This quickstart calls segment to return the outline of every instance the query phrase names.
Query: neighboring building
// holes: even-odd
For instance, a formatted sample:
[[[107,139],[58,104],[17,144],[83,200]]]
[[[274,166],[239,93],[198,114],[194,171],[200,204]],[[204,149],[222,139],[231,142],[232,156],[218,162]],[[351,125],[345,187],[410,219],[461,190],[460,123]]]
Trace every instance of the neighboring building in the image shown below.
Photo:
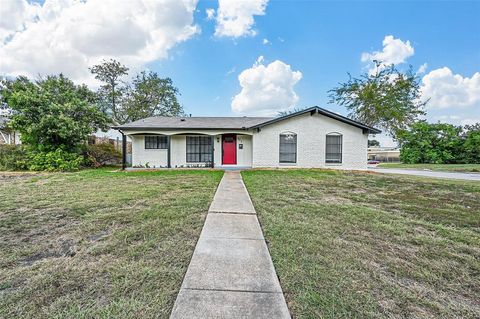
[[[379,134],[379,130],[318,107],[314,107],[277,118],[255,117],[153,117],[114,127],[132,139],[132,166],[139,167],[255,167],[324,167],[343,169],[367,169],[367,150],[368,134]]]
[[[10,144],[12,145],[21,144],[19,131],[17,132],[9,128],[8,127],[8,118],[1,116],[0,117],[0,144]]]
[[[103,131],[99,130],[93,134],[89,136],[88,140],[88,144],[93,145],[91,144],[109,143],[113,145],[117,151],[122,151],[122,134],[118,130],[110,129],[107,131]],[[127,138],[126,145],[126,163],[131,164],[132,143],[130,139],[131,138]]]
[[[99,130],[93,134],[89,136],[88,143],[89,144],[109,143],[113,145],[114,145],[117,150],[121,151],[122,147],[122,137],[121,133],[117,130],[109,129],[109,130],[104,132],[104,131]],[[129,149],[129,153],[131,153],[131,141],[128,141],[127,144]]]
[[[368,160],[377,160],[381,162],[400,162],[400,149],[396,147],[372,147],[368,148]]]

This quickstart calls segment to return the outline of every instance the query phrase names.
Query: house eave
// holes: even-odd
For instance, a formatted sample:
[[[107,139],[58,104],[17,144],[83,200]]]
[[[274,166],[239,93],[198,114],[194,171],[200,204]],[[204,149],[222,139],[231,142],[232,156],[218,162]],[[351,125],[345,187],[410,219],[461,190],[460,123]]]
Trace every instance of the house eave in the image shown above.
[[[214,127],[216,128],[210,127],[190,127],[186,128],[182,127],[145,127],[139,126],[135,127],[127,126],[115,126],[110,128],[120,130],[183,130],[181,131],[188,130],[243,130],[247,131],[251,129],[252,128],[244,127],[239,128],[231,127]]]
[[[342,122],[362,129],[364,134],[378,134],[382,131],[346,117],[329,111],[324,109],[317,106],[313,107],[309,108],[293,113],[280,117],[267,121],[251,127],[249,128],[254,129],[259,129],[265,126],[279,122],[288,119],[304,114],[310,113],[311,117],[316,114],[320,114]]]

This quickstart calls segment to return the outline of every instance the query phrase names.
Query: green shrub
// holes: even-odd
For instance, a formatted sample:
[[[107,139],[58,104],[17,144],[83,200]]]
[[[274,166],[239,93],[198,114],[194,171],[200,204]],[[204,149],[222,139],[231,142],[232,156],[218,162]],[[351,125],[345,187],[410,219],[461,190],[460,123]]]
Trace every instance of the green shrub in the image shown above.
[[[87,164],[94,167],[100,167],[106,165],[112,165],[120,163],[122,158],[122,154],[110,143],[98,143],[100,144],[87,145],[85,152],[85,156]]]
[[[445,123],[429,123],[425,121],[418,121],[412,125],[409,130],[399,132],[397,137],[401,145],[400,158],[403,163],[411,164],[420,163],[445,164],[454,164],[463,162],[461,154],[462,153],[463,143],[461,135],[463,127]]]
[[[28,156],[26,150],[20,145],[12,145],[2,144],[0,147],[0,170],[26,170],[28,167],[27,162],[28,164]]]
[[[61,149],[57,149],[56,151],[48,152],[34,152],[29,155],[28,169],[36,171],[72,171],[80,169],[80,168],[84,162],[83,156],[77,153],[70,153],[65,151]]]
[[[465,138],[463,146],[464,158],[465,163],[473,163],[480,164],[480,123],[477,123],[473,125],[468,125],[464,127],[465,133]]]
[[[445,164],[469,164],[480,163],[480,122],[473,125],[467,125],[463,127],[445,123],[428,123],[425,121],[419,121],[412,125],[410,129],[399,132],[397,136],[401,145],[400,158],[403,163],[411,164],[422,163]]]

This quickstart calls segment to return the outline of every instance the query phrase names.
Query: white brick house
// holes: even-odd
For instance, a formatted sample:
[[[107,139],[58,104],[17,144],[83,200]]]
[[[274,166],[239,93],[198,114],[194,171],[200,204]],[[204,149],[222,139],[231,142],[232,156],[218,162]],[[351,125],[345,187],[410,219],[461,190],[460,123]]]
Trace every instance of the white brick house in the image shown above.
[[[0,144],[13,144],[11,145],[21,144],[20,137],[20,133],[16,131],[9,128],[7,124],[9,123],[9,119],[5,117],[1,116],[0,117]]]
[[[314,107],[277,118],[253,117],[152,117],[116,127],[123,135],[132,138],[132,166],[137,167],[163,168],[198,167],[289,167],[353,169],[366,169],[368,134],[378,134],[379,130],[318,107]]]

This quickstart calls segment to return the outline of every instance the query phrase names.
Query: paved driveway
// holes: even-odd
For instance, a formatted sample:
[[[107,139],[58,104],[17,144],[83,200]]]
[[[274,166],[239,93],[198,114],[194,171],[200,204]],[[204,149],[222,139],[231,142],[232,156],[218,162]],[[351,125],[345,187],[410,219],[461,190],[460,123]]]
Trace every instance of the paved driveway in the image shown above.
[[[449,172],[445,172],[426,170],[421,170],[399,169],[379,168],[373,167],[369,167],[368,170],[374,172],[380,173],[395,174],[409,175],[429,177],[437,178],[452,179],[463,180],[480,181],[480,173],[471,173]]]

